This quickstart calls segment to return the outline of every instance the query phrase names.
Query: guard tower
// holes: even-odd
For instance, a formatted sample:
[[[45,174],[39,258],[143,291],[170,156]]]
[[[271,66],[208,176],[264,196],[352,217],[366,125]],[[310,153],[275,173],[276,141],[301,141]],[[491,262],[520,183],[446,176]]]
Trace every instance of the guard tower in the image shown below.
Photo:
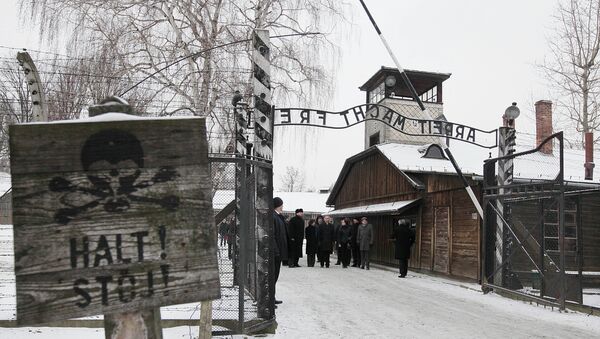
[[[426,119],[445,120],[443,113],[443,96],[442,83],[450,77],[451,73],[438,73],[410,70],[404,70],[431,116],[426,116],[420,109],[417,102],[413,100],[409,90],[402,80],[400,73],[396,68],[382,67],[366,83],[358,88],[366,93],[366,102],[386,106],[407,117],[417,119]],[[440,138],[416,137],[401,133],[382,122],[369,120],[365,122],[365,149],[380,143],[392,142],[421,145],[425,144],[436,143]],[[420,124],[408,123],[405,128],[406,132],[416,131]]]

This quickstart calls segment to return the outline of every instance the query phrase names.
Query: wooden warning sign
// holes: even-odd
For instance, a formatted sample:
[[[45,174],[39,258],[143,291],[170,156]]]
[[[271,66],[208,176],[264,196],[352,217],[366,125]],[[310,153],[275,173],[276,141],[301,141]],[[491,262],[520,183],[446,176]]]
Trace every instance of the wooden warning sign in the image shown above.
[[[220,298],[216,231],[213,218],[211,186],[208,165],[205,120],[200,118],[182,119],[132,119],[123,121],[29,124],[10,126],[10,135],[17,300],[17,319],[19,324],[28,325],[98,314],[127,312],[173,304]]]

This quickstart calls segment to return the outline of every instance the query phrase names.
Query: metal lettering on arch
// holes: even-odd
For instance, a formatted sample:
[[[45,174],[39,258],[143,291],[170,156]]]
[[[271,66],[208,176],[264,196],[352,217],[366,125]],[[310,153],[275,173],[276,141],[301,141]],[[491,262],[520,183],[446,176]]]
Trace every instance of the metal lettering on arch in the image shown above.
[[[303,108],[281,108],[275,109],[274,120],[274,126],[309,126],[336,129],[344,129],[371,120],[379,121],[402,133],[413,136],[422,136],[445,137],[462,141],[486,148],[497,148],[497,129],[487,131],[461,124],[440,120],[418,119],[407,117],[387,106],[376,104],[363,104],[343,111],[335,112]]]

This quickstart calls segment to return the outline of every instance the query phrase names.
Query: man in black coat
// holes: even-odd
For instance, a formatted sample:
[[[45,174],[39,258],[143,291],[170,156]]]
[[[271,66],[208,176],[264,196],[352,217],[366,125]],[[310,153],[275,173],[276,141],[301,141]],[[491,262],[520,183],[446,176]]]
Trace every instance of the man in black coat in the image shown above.
[[[307,260],[307,267],[314,267],[315,263],[315,256],[318,251],[317,230],[315,220],[310,220],[308,225],[305,229],[306,248]]]
[[[318,225],[317,232],[317,237],[318,245],[320,256],[319,255],[320,266],[329,268],[330,264],[330,255],[333,251],[333,246],[335,241],[334,232],[333,222],[330,216],[325,216],[324,223]]]
[[[224,246],[226,242],[227,235],[228,229],[228,225],[225,219],[220,223],[218,232],[219,234],[220,242],[220,246]]]
[[[361,263],[360,254],[360,247],[358,243],[357,244],[357,239],[358,227],[360,223],[358,219],[354,217],[352,222],[351,229],[351,247],[353,262],[352,267],[359,267],[360,263]]]
[[[304,237],[304,222],[303,215],[304,217],[303,209],[300,208],[295,210],[295,216],[290,219],[289,224],[289,268],[297,267],[301,266],[297,263],[302,256],[302,248]]]
[[[274,209],[273,216],[274,219],[273,228],[274,233],[272,246],[274,253],[274,285],[272,289],[272,300],[275,300],[275,304],[279,304],[283,301],[276,300],[275,297],[276,284],[279,276],[281,263],[288,260],[288,235],[285,218],[282,214],[283,206],[282,198],[276,197],[273,200]]]
[[[399,278],[403,278],[406,276],[408,267],[408,261],[410,258],[411,247],[415,241],[415,235],[414,231],[410,228],[410,224],[411,224],[409,219],[399,219],[393,233],[392,237],[395,241],[395,258],[399,260]]]

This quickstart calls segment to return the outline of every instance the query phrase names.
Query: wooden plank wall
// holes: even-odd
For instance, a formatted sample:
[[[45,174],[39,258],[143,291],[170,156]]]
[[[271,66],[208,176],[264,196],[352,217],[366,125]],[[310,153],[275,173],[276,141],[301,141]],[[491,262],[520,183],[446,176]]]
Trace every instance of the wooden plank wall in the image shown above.
[[[447,253],[443,254],[447,269],[443,273],[469,278],[477,279],[479,273],[480,223],[481,219],[477,216],[473,220],[473,214],[477,212],[458,178],[452,175],[420,174],[412,174],[426,185],[426,189],[423,193],[415,190],[401,173],[378,153],[356,162],[350,170],[335,200],[336,209],[363,205],[421,198],[421,206],[408,214],[414,215],[417,219],[416,240],[409,266],[434,271],[434,211],[436,207],[448,207]],[[369,218],[374,227],[375,246],[371,255],[371,261],[386,264],[397,265],[394,255],[393,243],[388,240],[391,233],[394,218],[390,216],[373,216]],[[475,182],[474,187],[476,197],[480,195],[480,190]]]
[[[434,270],[443,273],[449,273],[450,241],[450,207],[443,206],[441,207],[435,207],[434,212],[434,233],[435,237],[434,242]]]
[[[392,165],[381,154],[374,154],[374,155],[358,161],[351,168],[335,200],[335,205],[337,209],[368,204],[382,203],[393,201],[414,199],[418,197],[418,193],[397,169]]]
[[[581,243],[583,252],[583,271],[600,271],[600,212],[600,194],[581,195],[581,207],[582,213],[581,217],[582,223],[581,231],[582,241]]]
[[[476,279],[479,275],[480,263],[480,228],[481,220],[474,205],[465,190],[461,189],[452,192],[451,201],[452,201],[451,218],[451,247],[450,270],[452,274]],[[476,196],[479,196],[477,187],[474,187]]]
[[[369,256],[371,261],[377,263],[394,266],[398,266],[398,261],[395,257],[395,246],[391,238],[393,232],[393,228],[398,216],[369,216],[369,223],[373,224],[374,238],[374,245]],[[418,241],[417,239],[411,250],[411,258],[409,262],[409,267],[418,268]],[[404,217],[417,220],[417,225],[418,223],[418,217],[419,207],[415,207],[403,214]],[[417,235],[418,237],[418,225],[417,226]]]
[[[422,269],[431,270],[452,275],[475,279],[479,277],[480,243],[480,217],[476,215],[477,211],[465,190],[461,187],[460,183],[456,177],[439,175],[428,175],[426,181],[429,192],[423,200],[419,245],[420,245],[420,262],[418,267]],[[437,266],[434,259],[436,245],[434,237],[435,231],[435,209],[444,207],[449,208],[449,221],[447,239],[448,246],[447,254],[442,255],[444,261],[449,262]],[[479,196],[479,186],[474,186],[475,195]]]

